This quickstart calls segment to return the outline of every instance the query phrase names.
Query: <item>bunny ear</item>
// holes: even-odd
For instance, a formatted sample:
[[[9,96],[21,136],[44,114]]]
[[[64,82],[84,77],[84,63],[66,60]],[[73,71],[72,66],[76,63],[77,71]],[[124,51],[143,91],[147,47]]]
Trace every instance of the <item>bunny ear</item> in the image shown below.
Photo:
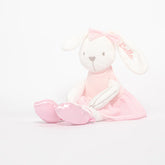
[[[77,48],[78,47],[79,47],[86,36],[87,35],[78,35],[80,36],[73,37],[67,40],[63,43],[62,49],[66,51],[70,51]]]
[[[120,56],[122,60],[129,69],[133,72],[137,74],[142,74],[146,72],[147,70],[147,63],[145,61],[144,57],[140,53],[133,49],[126,43],[122,40],[119,41],[117,45],[118,45],[118,49]]]

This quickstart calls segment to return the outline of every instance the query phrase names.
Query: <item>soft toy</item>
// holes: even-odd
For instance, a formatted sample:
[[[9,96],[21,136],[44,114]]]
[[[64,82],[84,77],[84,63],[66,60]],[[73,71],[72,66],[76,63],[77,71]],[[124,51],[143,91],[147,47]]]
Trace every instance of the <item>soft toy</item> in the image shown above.
[[[88,33],[78,38],[67,41],[64,45],[64,50],[71,50],[76,48],[80,45],[79,57],[82,64],[88,71],[88,75],[85,81],[81,83],[73,89],[71,91],[68,95],[68,103],[58,104],[51,100],[45,100],[35,103],[34,106],[36,112],[40,118],[49,123],[56,123],[60,121],[64,121],[68,122],[72,124],[86,124],[92,122],[107,120],[108,121],[114,121],[125,120],[138,119],[146,117],[146,112],[137,100],[125,89],[122,86],[115,76],[113,72],[112,66],[111,66],[115,59],[116,51],[118,51],[122,60],[129,69],[133,72],[138,74],[142,74],[146,72],[147,66],[145,62],[144,57],[134,50],[129,45],[125,43],[121,37],[113,33],[105,33],[94,30],[89,30]]]

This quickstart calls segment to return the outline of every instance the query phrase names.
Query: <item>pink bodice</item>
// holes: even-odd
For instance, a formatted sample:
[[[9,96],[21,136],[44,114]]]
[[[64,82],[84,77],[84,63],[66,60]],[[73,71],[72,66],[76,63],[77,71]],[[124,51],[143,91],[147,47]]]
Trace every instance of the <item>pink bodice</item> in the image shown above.
[[[92,98],[102,91],[108,87],[109,81],[110,80],[116,80],[116,78],[113,72],[112,68],[113,67],[109,68],[103,72],[99,73],[95,73],[89,72],[86,80],[84,95],[85,96]]]

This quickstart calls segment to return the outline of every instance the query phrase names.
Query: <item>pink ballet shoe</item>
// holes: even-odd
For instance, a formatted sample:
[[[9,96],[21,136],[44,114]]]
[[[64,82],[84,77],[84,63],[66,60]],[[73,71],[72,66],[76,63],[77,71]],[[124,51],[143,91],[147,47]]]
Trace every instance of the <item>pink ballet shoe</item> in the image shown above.
[[[57,105],[54,101],[50,100],[44,100],[42,101],[41,101],[34,103],[34,107],[35,111],[39,117],[43,120],[48,123],[56,123],[62,120],[57,116],[57,115],[55,111],[55,109],[57,106]]]
[[[91,114],[83,108],[81,106],[70,103],[64,103],[66,104],[62,104],[58,106],[57,107],[55,110],[58,116],[65,121],[70,123],[72,124],[76,124],[78,125],[82,124],[86,124],[93,120]]]

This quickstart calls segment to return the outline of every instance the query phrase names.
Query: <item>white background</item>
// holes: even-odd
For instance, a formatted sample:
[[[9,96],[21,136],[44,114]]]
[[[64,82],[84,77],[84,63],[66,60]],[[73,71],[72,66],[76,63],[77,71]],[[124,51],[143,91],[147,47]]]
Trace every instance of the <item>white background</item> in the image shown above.
[[[165,162],[163,155],[165,144],[165,133],[163,125],[165,122],[165,101],[164,97],[165,89],[165,52],[164,48],[165,40],[165,21],[164,0],[103,0],[99,1],[95,0],[71,0],[67,1],[61,0],[0,0],[0,120],[0,164],[6,165],[13,164],[17,165],[48,164],[102,164],[125,165],[133,164],[156,165],[156,164],[163,165]],[[149,69],[147,73],[141,76],[131,73],[124,65],[118,57],[114,64],[114,70],[118,78],[128,90],[135,95],[145,108],[149,118],[137,121],[106,123],[98,123],[93,125],[73,127],[69,126],[51,125],[47,125],[43,123],[38,123],[39,119],[35,114],[33,108],[33,102],[44,99],[52,99],[59,103],[64,102],[68,91],[76,82],[85,78],[87,72],[80,64],[78,60],[77,51],[69,52],[63,52],[61,49],[62,42],[67,38],[85,31],[89,28],[105,31],[113,31],[118,33],[128,40],[134,43],[143,53],[147,59],[149,64]]]

